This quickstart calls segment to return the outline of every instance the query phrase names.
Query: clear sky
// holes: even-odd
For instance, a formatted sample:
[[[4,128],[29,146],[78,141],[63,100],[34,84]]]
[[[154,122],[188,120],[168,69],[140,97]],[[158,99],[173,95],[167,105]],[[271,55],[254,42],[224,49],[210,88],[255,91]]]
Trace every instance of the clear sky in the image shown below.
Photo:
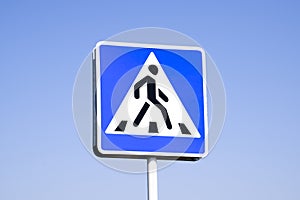
[[[81,143],[76,131],[72,114],[72,90],[77,71],[85,57],[98,41],[124,30],[148,26],[154,26],[173,29],[189,35],[201,44],[214,59],[223,78],[227,97],[227,115],[222,135],[217,145],[207,158],[197,162],[178,162],[159,172],[159,199],[250,200],[254,199],[291,200],[300,200],[300,159],[299,131],[300,95],[299,89],[300,61],[299,57],[300,49],[300,2],[295,0],[211,1],[161,1],[157,0],[145,1],[12,1],[0,2],[0,89],[1,95],[0,114],[0,199],[6,200],[101,199],[128,199],[135,200],[146,199],[146,174],[131,174],[119,172],[102,165],[88,153]]]

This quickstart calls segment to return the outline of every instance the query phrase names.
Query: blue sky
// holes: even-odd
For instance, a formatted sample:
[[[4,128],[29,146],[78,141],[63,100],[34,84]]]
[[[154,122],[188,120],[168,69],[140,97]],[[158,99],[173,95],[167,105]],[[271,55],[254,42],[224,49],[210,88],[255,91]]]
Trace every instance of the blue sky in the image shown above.
[[[227,115],[222,135],[217,145],[207,158],[198,162],[178,162],[169,167],[159,171],[159,195],[160,199],[272,199],[299,199],[300,169],[299,123],[300,103],[299,85],[300,63],[299,57],[300,47],[300,3],[294,0],[214,1],[111,1],[1,1],[0,6],[0,89],[1,93],[0,160],[0,199],[10,200],[61,199],[146,199],[146,174],[129,174],[116,171],[102,165],[87,153],[80,141],[74,125],[72,113],[72,90],[77,71],[81,63],[97,42],[121,31],[139,27],[154,26],[173,29],[189,35],[202,45],[214,59],[223,78],[227,97]]]

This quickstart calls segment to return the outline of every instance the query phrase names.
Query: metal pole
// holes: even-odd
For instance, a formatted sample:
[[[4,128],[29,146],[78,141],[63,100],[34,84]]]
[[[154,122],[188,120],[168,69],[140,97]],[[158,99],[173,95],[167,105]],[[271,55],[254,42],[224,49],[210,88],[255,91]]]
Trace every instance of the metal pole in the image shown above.
[[[149,157],[151,158],[147,158],[147,169],[148,191],[148,200],[158,200],[158,189],[157,172],[157,159],[154,157]]]

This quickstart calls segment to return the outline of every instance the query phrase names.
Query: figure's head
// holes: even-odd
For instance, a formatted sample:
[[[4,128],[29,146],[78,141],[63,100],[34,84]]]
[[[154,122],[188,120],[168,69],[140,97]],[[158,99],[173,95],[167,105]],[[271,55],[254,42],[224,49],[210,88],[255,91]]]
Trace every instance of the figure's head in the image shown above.
[[[156,65],[149,65],[148,70],[149,68],[149,70],[153,75],[157,75],[158,71],[158,69]]]

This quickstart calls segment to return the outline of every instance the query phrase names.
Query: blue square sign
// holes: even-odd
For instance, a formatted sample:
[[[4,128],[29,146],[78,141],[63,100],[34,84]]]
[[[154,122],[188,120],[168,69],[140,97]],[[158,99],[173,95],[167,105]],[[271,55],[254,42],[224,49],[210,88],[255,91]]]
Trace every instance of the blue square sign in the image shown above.
[[[146,158],[150,156],[165,159],[196,160],[206,156],[208,152],[207,122],[206,73],[205,51],[201,48],[194,46],[184,46],[149,44],[102,41],[97,44],[93,52],[93,84],[95,97],[93,102],[94,112],[94,131],[93,142],[94,152],[98,157],[108,157]]]

